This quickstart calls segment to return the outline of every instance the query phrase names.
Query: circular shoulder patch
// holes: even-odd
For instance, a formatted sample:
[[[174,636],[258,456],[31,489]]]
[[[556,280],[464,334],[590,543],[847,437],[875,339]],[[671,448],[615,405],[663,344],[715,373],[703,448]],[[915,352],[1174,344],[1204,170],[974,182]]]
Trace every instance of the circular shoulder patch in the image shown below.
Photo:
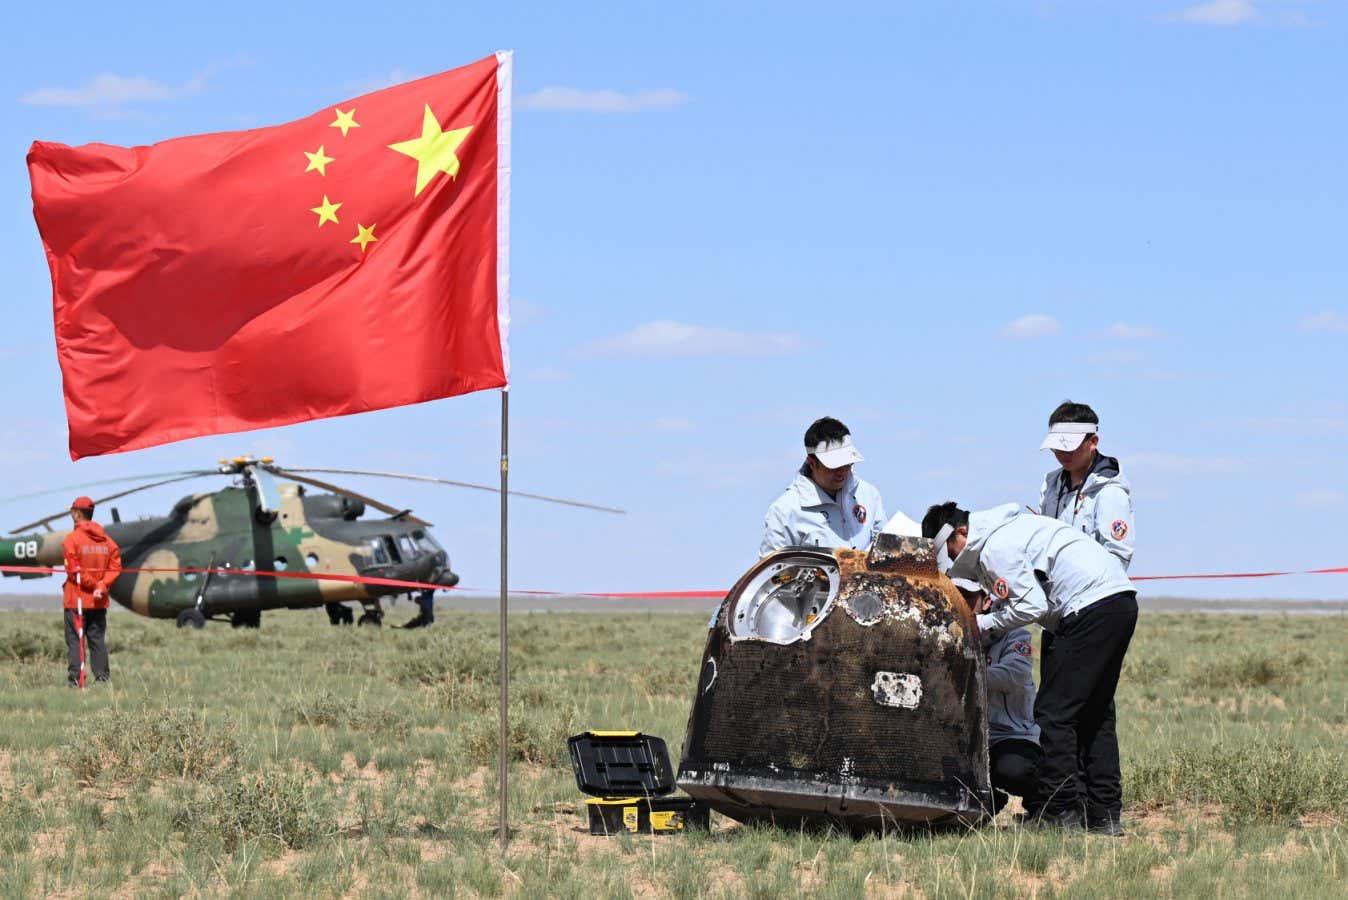
[[[1010,593],[1008,583],[1002,578],[997,578],[993,587],[993,593],[1000,599],[1004,600],[1008,598]]]
[[[864,524],[867,519],[867,511],[864,505],[858,504],[853,508],[853,514],[858,522]]]
[[[1122,540],[1127,536],[1129,529],[1127,522],[1121,519],[1116,519],[1111,526],[1111,533],[1116,540]]]

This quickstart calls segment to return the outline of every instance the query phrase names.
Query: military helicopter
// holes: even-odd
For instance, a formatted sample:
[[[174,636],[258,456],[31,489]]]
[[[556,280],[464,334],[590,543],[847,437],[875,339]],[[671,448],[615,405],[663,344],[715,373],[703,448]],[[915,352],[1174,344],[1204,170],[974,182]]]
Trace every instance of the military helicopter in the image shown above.
[[[382,625],[383,598],[411,592],[406,587],[284,577],[258,576],[257,572],[314,573],[380,578],[453,587],[460,581],[443,547],[430,535],[431,524],[396,507],[317,478],[311,474],[372,475],[496,492],[492,487],[425,476],[340,469],[284,469],[268,457],[242,456],[220,460],[219,468],[158,474],[157,480],[95,500],[96,505],[170,483],[211,476],[228,476],[236,482],[213,492],[188,495],[177,502],[168,515],[124,521],[115,507],[103,527],[120,546],[124,568],[173,571],[124,572],[109,589],[111,598],[132,611],[151,618],[176,619],[178,627],[202,628],[208,619],[227,619],[236,627],[259,627],[263,610],[325,607],[331,624]],[[53,530],[51,523],[69,514],[63,511],[9,531],[18,537],[0,539],[0,565],[62,567],[62,540],[68,532]],[[511,490],[510,495],[618,514],[623,510]],[[388,518],[362,518],[368,507],[386,514]],[[49,577],[40,573],[4,573],[22,578]],[[349,603],[359,603],[363,611],[357,621]],[[330,493],[307,493],[306,486]],[[215,570],[210,572],[175,571],[184,569]]]

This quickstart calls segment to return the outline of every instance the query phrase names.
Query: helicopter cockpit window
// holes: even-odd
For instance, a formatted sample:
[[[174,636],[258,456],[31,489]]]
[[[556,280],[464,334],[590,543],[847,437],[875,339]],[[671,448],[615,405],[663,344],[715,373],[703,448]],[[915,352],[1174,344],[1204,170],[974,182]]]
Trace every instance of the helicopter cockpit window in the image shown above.
[[[401,535],[399,538],[399,546],[402,551],[402,554],[405,560],[411,560],[418,556],[418,550],[410,535]]]
[[[438,552],[443,549],[433,537],[428,533],[422,530],[417,530],[412,533],[413,540],[422,551],[432,553]]]
[[[393,538],[389,536],[383,536],[381,539],[388,555],[394,563],[402,562],[402,557]]]
[[[368,545],[372,555],[373,559],[376,564],[387,564],[390,560],[381,538],[374,538],[369,541]]]

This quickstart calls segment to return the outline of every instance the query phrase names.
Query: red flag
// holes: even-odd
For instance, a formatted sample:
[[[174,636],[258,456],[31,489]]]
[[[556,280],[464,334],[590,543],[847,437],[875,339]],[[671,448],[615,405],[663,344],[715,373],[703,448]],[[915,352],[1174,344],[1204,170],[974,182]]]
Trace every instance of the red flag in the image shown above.
[[[346,101],[289,124],[246,131],[192,136],[134,149],[92,143],[78,148],[35,141],[28,156],[36,217],[52,273],[56,340],[69,421],[71,458],[140,448],[207,434],[234,432],[421,402],[507,384],[510,55],[502,52],[474,64]]]

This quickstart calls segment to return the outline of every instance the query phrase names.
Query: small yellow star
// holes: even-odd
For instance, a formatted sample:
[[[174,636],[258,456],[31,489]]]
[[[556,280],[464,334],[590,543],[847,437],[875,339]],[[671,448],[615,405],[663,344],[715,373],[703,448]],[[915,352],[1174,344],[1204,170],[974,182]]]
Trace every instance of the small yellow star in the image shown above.
[[[312,208],[310,211],[319,215],[318,226],[321,227],[325,222],[330,221],[338,224],[338,219],[336,213],[342,203],[331,203],[326,195],[324,195],[322,204],[318,207]]]
[[[320,175],[325,176],[325,165],[335,160],[333,158],[325,156],[324,147],[321,145],[315,153],[303,152],[310,162],[304,171],[317,171]]]
[[[334,122],[330,123],[330,127],[340,128],[342,132],[343,137],[347,137],[348,129],[361,126],[354,119],[355,108],[348,112],[344,112],[339,108],[335,108],[336,118]]]
[[[358,235],[349,242],[354,243],[359,243],[363,254],[368,243],[379,240],[374,235],[375,224],[373,224],[368,228],[358,223]]]
[[[453,178],[457,176],[460,166],[456,151],[472,129],[472,125],[444,132],[430,107],[425,105],[422,132],[419,137],[393,144],[389,148],[417,160],[418,164],[414,196],[418,195],[439,171]]]

